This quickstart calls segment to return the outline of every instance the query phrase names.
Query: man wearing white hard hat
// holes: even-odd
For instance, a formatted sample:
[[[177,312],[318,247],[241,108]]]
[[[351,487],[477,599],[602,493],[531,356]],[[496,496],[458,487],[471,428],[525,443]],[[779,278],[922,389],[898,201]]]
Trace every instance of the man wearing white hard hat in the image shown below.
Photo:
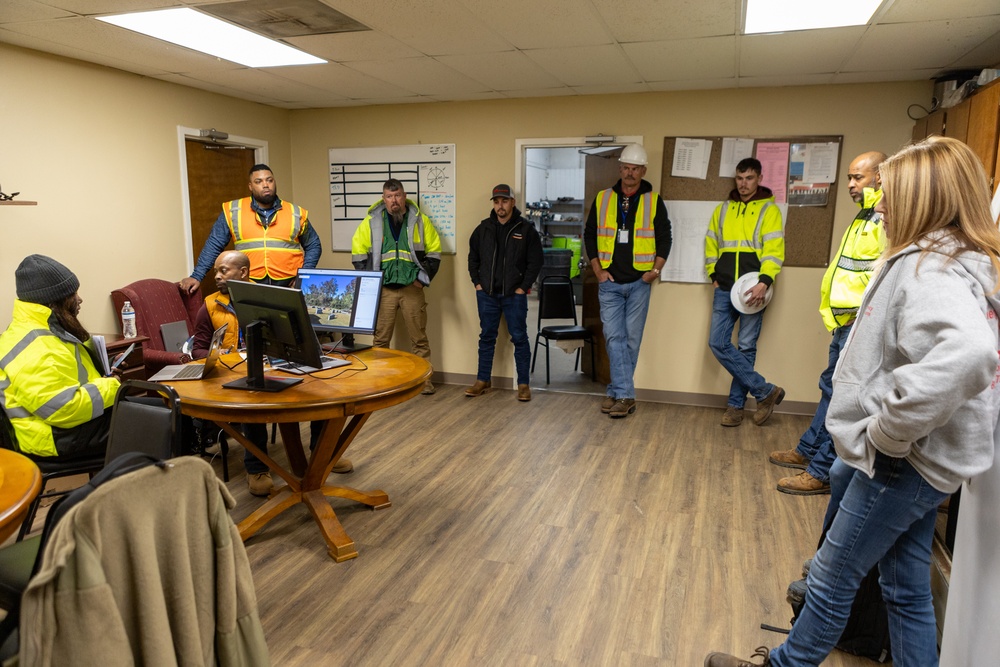
[[[651,285],[659,276],[669,254],[672,242],[670,221],[663,200],[644,177],[648,160],[645,150],[636,143],[625,148],[619,160],[620,179],[614,186],[598,193],[591,207],[585,228],[584,239],[587,254],[599,283],[599,302],[611,377],[600,411],[614,418],[623,418],[636,411],[634,376],[649,303]]]
[[[770,189],[760,184],[762,173],[761,163],[754,158],[747,158],[737,163],[734,190],[714,211],[705,239],[706,273],[713,282],[714,294],[709,346],[716,358],[732,377],[727,407],[721,422],[723,426],[738,426],[743,420],[744,406],[748,393],[758,401],[753,421],[759,426],[766,422],[786,392],[780,387],[768,382],[754,367],[758,339],[761,329],[764,308],[769,300],[774,279],[781,269],[784,258],[784,241],[782,217]],[[733,345],[732,336],[737,321],[739,321],[738,347]]]

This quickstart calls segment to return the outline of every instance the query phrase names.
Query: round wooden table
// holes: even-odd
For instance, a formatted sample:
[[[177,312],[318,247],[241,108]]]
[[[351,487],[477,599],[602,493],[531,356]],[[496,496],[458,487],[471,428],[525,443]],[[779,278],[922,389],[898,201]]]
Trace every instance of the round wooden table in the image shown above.
[[[230,436],[252,452],[286,482],[259,508],[237,526],[244,542],[285,510],[300,503],[307,505],[324,538],[330,555],[337,563],[358,556],[353,540],[345,532],[326,497],[346,498],[380,509],[391,506],[387,494],[382,490],[364,491],[325,483],[335,465],[353,441],[373,411],[393,406],[419,395],[432,370],[428,362],[409,353],[383,348],[374,348],[351,355],[352,365],[304,376],[301,383],[279,392],[248,391],[226,388],[221,386],[245,374],[245,363],[230,371],[221,364],[212,377],[198,381],[167,381],[180,395],[182,412],[192,417],[214,421]],[[239,423],[277,423],[280,430],[289,465],[284,468],[243,436]],[[326,421],[316,446],[307,459],[299,434],[299,422]],[[240,361],[238,355],[228,355],[222,359],[229,367]],[[286,373],[271,371],[273,377],[294,377]]]
[[[41,491],[42,477],[39,469],[35,463],[19,453],[6,449],[0,449],[0,542],[4,541],[19,528],[25,517],[30,504]]]

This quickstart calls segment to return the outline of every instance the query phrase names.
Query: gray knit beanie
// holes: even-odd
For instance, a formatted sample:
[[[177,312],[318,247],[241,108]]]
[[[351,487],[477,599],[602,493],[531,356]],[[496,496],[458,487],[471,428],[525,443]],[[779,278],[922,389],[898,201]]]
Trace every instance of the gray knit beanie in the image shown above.
[[[25,258],[16,270],[15,274],[17,298],[23,301],[45,305],[58,302],[76,293],[80,284],[75,274],[62,264],[46,256],[35,254]]]

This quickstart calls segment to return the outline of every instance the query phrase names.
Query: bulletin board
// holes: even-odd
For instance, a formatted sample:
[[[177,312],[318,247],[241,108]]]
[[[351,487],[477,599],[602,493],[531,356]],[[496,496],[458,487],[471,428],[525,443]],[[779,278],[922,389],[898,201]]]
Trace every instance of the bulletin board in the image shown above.
[[[843,177],[841,171],[843,136],[802,136],[781,137],[754,137],[754,155],[759,143],[786,142],[790,144],[807,144],[836,143],[837,177],[830,185],[826,204],[821,206],[808,206],[790,205],[785,223],[785,266],[808,267],[824,267],[828,264],[834,224],[837,193]],[[725,200],[734,187],[734,175],[720,176],[719,171],[722,158],[723,136],[685,138],[704,139],[712,142],[706,179],[671,176],[677,137],[665,137],[660,192],[669,209],[669,201],[702,201],[719,203]],[[705,219],[706,230],[709,221]],[[767,182],[766,172],[763,181]]]
[[[350,252],[353,233],[366,216],[368,209],[382,197],[382,184],[390,178],[395,178],[402,182],[408,198],[417,203],[421,211],[429,217],[441,240],[443,253],[456,253],[455,200],[455,175],[456,171],[455,144],[419,144],[410,145],[354,148],[330,148],[329,153],[329,184],[330,188],[332,250]]]

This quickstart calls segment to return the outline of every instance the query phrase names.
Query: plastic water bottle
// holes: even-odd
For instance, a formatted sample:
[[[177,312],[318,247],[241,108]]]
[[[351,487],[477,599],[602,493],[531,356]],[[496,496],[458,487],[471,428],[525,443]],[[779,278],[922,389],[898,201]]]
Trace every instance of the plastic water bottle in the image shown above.
[[[125,301],[121,311],[123,338],[134,338],[137,336],[135,311],[130,302],[131,301]]]

